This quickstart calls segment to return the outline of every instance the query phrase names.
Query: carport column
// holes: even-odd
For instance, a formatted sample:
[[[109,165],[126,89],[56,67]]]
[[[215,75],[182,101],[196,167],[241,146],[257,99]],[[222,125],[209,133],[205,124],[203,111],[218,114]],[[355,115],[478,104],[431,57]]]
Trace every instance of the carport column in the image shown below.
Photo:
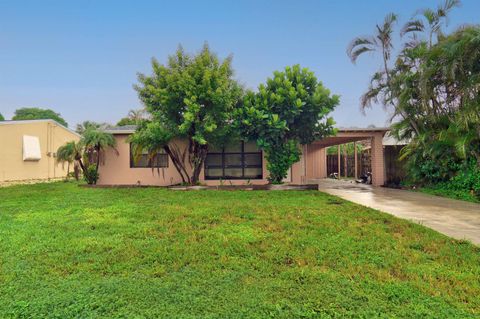
[[[340,143],[337,147],[337,151],[338,161],[337,160],[338,166],[337,164],[338,172],[338,179],[342,178],[341,177],[341,152],[340,154],[341,150],[341,146]]]
[[[355,140],[354,143],[354,173],[354,177],[356,181],[358,179],[357,162],[357,156],[358,158],[357,149],[357,145]]]
[[[384,161],[383,138],[382,133],[376,134],[372,137],[371,142],[371,151],[372,183],[375,186],[380,186],[384,185],[384,172],[385,170],[384,165]]]

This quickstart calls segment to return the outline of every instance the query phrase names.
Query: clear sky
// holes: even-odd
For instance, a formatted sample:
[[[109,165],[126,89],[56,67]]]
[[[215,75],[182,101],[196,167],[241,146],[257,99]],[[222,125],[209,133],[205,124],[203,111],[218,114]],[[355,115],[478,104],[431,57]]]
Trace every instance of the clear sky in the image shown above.
[[[377,69],[379,56],[362,56],[356,65],[351,64],[345,53],[346,46],[354,36],[372,34],[375,24],[382,21],[385,14],[392,11],[399,14],[403,22],[412,16],[420,7],[436,7],[440,0],[319,1],[206,1],[106,1],[44,1],[1,0],[0,5],[0,112],[9,120],[16,108],[28,106],[51,108],[61,113],[71,127],[85,119],[115,123],[131,109],[142,107],[132,86],[136,81],[137,72],[150,73],[150,58],[155,57],[162,63],[181,43],[188,52],[197,52],[205,41],[222,57],[232,54],[237,79],[247,87],[254,89],[276,70],[298,63],[313,70],[317,76],[333,93],[341,95],[341,103],[333,115],[339,126],[387,125],[387,116],[381,107],[375,107],[362,116],[359,107],[359,98],[367,86],[370,74]],[[480,23],[480,0],[463,0],[462,6],[454,11],[450,20],[450,28],[466,23]]]

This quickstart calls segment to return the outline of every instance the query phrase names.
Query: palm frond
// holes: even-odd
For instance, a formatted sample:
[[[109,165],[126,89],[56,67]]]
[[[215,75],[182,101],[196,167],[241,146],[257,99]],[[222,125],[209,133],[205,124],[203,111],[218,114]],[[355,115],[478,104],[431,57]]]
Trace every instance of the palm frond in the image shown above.
[[[352,40],[348,46],[346,52],[349,57],[353,63],[355,63],[358,57],[362,54],[366,52],[375,51],[377,46],[376,40],[372,37],[358,37]]]
[[[425,27],[422,21],[420,20],[412,20],[408,22],[402,27],[402,28],[400,32],[401,37],[405,36],[406,34],[418,32],[423,32],[425,29]]]

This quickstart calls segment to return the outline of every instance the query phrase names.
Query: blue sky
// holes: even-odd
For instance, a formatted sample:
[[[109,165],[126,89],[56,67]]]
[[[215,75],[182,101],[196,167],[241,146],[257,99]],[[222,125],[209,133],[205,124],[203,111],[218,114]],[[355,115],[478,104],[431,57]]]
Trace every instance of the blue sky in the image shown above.
[[[341,96],[341,103],[333,114],[338,126],[386,125],[388,117],[381,107],[375,107],[362,116],[359,107],[359,98],[367,86],[369,75],[378,68],[378,56],[362,56],[356,66],[352,65],[344,52],[353,36],[372,34],[375,24],[382,21],[387,12],[397,12],[404,22],[419,8],[436,6],[440,1],[389,0],[365,1],[174,1],[31,1],[0,1],[0,112],[9,120],[16,108],[28,106],[51,108],[61,113],[71,127],[84,120],[91,120],[115,123],[131,109],[140,108],[140,103],[132,87],[136,82],[136,72],[150,73],[150,59],[155,56],[162,63],[181,43],[188,52],[197,52],[205,41],[222,57],[232,54],[237,79],[248,88],[254,89],[276,70],[298,63],[313,70],[317,76],[332,92]],[[466,23],[479,23],[480,0],[464,0],[461,7],[451,13],[450,28]]]

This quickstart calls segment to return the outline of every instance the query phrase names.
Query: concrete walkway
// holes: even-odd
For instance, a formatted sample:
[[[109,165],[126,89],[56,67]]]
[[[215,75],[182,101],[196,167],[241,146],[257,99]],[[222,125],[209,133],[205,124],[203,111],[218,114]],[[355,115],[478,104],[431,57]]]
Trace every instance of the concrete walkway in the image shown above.
[[[319,184],[319,190],[365,206],[369,207],[424,225],[442,233],[457,239],[466,239],[480,246],[480,204],[470,203],[416,192],[378,187],[351,182],[327,179],[313,181]]]

